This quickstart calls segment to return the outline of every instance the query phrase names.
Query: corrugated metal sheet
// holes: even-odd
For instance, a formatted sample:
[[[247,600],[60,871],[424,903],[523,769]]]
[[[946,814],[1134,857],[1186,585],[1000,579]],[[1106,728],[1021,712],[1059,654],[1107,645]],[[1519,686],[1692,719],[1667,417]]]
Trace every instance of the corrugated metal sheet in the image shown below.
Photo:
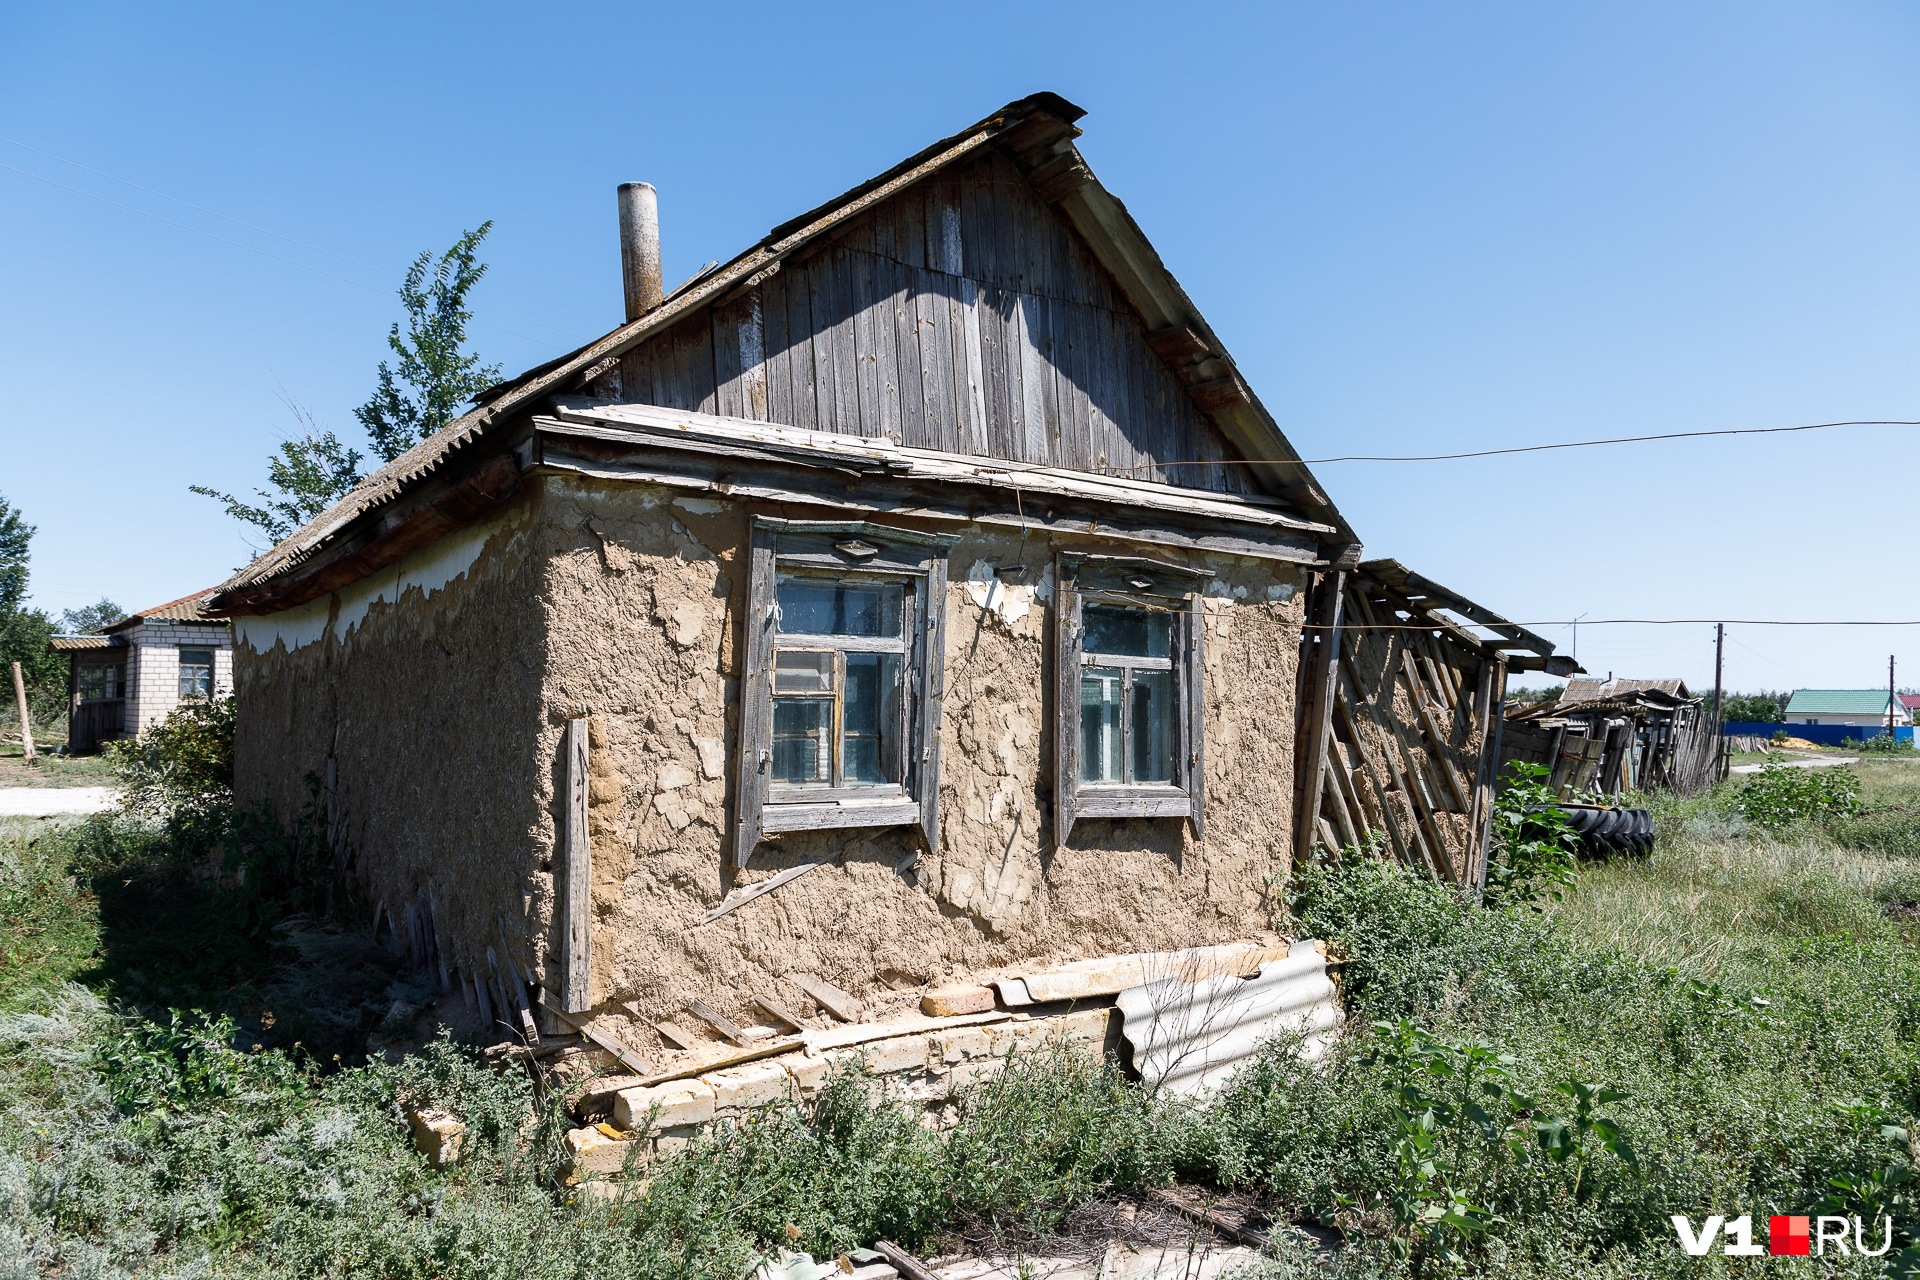
[[[1132,1047],[1135,1065],[1148,1085],[1184,1095],[1199,1095],[1220,1085],[1267,1040],[1284,1035],[1302,1035],[1299,1051],[1307,1059],[1319,1058],[1342,1018],[1336,988],[1329,976],[1320,943],[1306,939],[1294,943],[1285,958],[1264,962],[1255,978],[1218,977],[1187,984],[1174,977],[1125,990],[1118,997],[1125,1037]]]

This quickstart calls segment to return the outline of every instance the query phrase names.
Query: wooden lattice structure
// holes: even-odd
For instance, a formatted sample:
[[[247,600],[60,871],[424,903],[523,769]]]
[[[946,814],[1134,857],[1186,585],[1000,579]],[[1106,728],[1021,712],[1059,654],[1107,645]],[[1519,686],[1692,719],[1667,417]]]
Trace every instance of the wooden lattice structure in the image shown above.
[[[1482,881],[1500,741],[1500,713],[1509,671],[1542,669],[1565,675],[1575,670],[1570,659],[1554,656],[1552,644],[1390,560],[1364,562],[1342,582],[1336,660],[1330,655],[1330,717],[1311,839],[1323,849],[1374,848],[1445,882],[1467,885]]]

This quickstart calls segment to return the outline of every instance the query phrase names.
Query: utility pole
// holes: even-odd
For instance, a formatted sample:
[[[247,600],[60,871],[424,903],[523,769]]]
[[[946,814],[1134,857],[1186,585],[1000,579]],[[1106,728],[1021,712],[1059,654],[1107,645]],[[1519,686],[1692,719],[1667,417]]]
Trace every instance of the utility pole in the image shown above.
[[[30,764],[34,763],[35,755],[28,704],[24,687],[21,663],[16,661],[11,664],[12,681],[15,693],[21,729],[21,736],[25,763]]]
[[[1716,645],[1715,678],[1713,708],[1714,720],[1717,728],[1722,722],[1722,689],[1724,642],[1724,623],[1716,624]]]

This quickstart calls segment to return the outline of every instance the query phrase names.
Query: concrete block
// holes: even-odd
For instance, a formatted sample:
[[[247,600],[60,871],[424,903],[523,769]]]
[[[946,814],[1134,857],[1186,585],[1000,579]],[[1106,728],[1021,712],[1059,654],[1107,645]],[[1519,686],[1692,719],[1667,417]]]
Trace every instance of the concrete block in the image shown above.
[[[986,1012],[995,1009],[995,992],[989,987],[971,984],[955,984],[932,989],[921,998],[921,1009],[926,1015],[940,1017]]]
[[[1001,1073],[1005,1068],[1005,1058],[986,1058],[981,1060],[963,1063],[954,1066],[948,1074],[951,1089],[958,1090]]]
[[[699,1135],[699,1126],[685,1125],[662,1131],[654,1139],[654,1150],[656,1157],[666,1157],[686,1150]]]
[[[426,1156],[433,1167],[442,1168],[457,1161],[463,1153],[465,1126],[450,1114],[440,1110],[424,1109],[408,1112],[413,1144],[416,1149]]]
[[[969,1058],[992,1056],[994,1043],[992,1037],[985,1028],[967,1027],[932,1034],[929,1038],[931,1050],[936,1060],[954,1064]]]
[[[713,1119],[716,1103],[713,1088],[699,1079],[669,1082],[658,1086],[627,1089],[616,1095],[614,1103],[614,1124],[623,1129],[637,1129],[649,1124],[649,1115],[657,1104],[658,1110],[650,1122],[656,1129],[704,1123]]]
[[[602,1178],[583,1182],[573,1189],[572,1200],[576,1206],[607,1204],[640,1199],[651,1184],[651,1179],[640,1179],[632,1181],[613,1181]]]
[[[709,1073],[700,1078],[712,1089],[715,1110],[738,1110],[768,1105],[782,1100],[787,1094],[787,1073],[780,1064],[773,1062],[752,1062],[737,1067]]]
[[[909,1070],[924,1069],[928,1062],[928,1041],[925,1034],[891,1038],[862,1046],[862,1057],[868,1070],[876,1074],[886,1074]]]
[[[1115,1011],[1111,1009],[1095,1009],[1072,1013],[1051,1021],[1058,1024],[1059,1033],[1069,1039],[1098,1044],[1104,1042]]]
[[[823,1088],[832,1063],[829,1059],[824,1057],[815,1058],[800,1053],[778,1059],[803,1099],[815,1097]]]
[[[593,1126],[569,1131],[565,1138],[572,1158],[572,1170],[578,1176],[619,1174],[625,1167],[629,1153],[637,1146],[634,1140],[610,1138]]]
[[[944,1101],[951,1095],[952,1089],[951,1073],[933,1074],[922,1072],[911,1075],[899,1077],[893,1083],[901,1100],[909,1102],[928,1103]]]

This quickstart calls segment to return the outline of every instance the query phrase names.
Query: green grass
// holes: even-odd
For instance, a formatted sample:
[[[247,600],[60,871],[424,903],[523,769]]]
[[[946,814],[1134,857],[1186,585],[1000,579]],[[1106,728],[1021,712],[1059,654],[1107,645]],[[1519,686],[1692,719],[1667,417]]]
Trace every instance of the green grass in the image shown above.
[[[404,1063],[331,1067],[329,1044],[354,1044],[400,979],[392,957],[350,932],[286,922],[209,884],[156,828],[114,820],[0,829],[7,953],[0,1017],[0,1252],[0,1275],[376,1276],[561,1280],[741,1275],[792,1226],[816,1257],[885,1236],[932,1251],[965,1226],[1035,1242],[1085,1199],[1133,1195],[1176,1178],[1262,1193],[1289,1214],[1340,1225],[1350,1246],[1324,1266],[1282,1249],[1268,1273],[1348,1277],[1801,1275],[1805,1264],[1687,1259],[1676,1246],[1667,1214],[1807,1212],[1842,1179],[1906,1158],[1880,1126],[1909,1123],[1920,1101],[1920,936],[1886,905],[1920,901],[1920,771],[1891,761],[1861,765],[1863,811],[1828,823],[1759,830],[1738,815],[1733,786],[1697,802],[1654,801],[1661,838],[1651,857],[1582,864],[1577,892],[1549,909],[1484,910],[1376,862],[1325,870],[1296,885],[1297,928],[1342,948],[1352,1032],[1316,1067],[1277,1047],[1204,1106],[1148,1098],[1113,1067],[1060,1048],[1029,1055],[961,1099],[961,1125],[936,1135],[847,1076],[816,1106],[775,1108],[658,1166],[643,1200],[580,1205],[561,1173],[563,1119],[522,1075],[496,1073],[448,1042]],[[1396,1119],[1412,1095],[1444,1100],[1466,1065],[1498,1088],[1484,1097],[1494,1140],[1464,1120],[1439,1126],[1433,1178],[1408,1178]],[[449,1171],[431,1171],[407,1144],[401,1112],[414,1101],[453,1108],[474,1128],[475,1155]],[[1488,1218],[1486,1231],[1412,1237],[1394,1215],[1444,1186]],[[1615,1091],[1594,1112],[1620,1126],[1618,1151],[1578,1126],[1570,1084]],[[1873,1275],[1864,1259],[1827,1259],[1823,1275]]]

